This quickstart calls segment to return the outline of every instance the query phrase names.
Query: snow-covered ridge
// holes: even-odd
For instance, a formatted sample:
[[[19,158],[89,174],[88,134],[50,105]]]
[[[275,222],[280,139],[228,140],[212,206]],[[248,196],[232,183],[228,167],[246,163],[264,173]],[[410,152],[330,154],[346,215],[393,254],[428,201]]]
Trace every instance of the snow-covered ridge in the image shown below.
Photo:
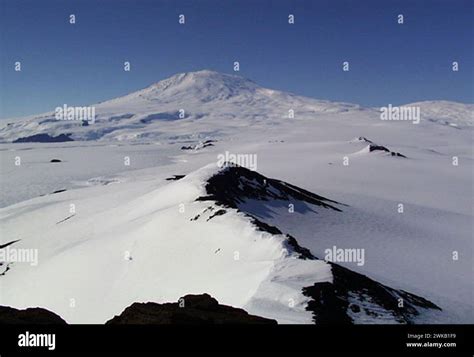
[[[305,309],[313,313],[313,322],[318,324],[351,323],[412,323],[421,314],[430,310],[441,310],[438,306],[425,299],[402,290],[397,290],[379,283],[363,275],[332,263],[325,263],[331,266],[332,281],[318,281],[302,288],[303,294],[310,298]],[[202,212],[209,219],[226,214],[228,210],[236,209],[244,213],[259,230],[275,235],[285,235],[279,228],[268,223],[265,218],[276,214],[275,210],[278,206],[288,207],[292,205],[301,213],[317,219],[318,211],[332,211],[336,214],[343,214],[341,210],[345,205],[279,180],[268,178],[258,173],[239,166],[231,165],[214,174],[206,180],[206,196],[197,198],[201,201],[213,201],[221,208],[216,210],[212,205]],[[286,234],[285,248],[297,255],[298,259],[313,261],[318,260],[309,249],[301,246],[295,237]],[[193,220],[203,219],[199,213]],[[273,216],[270,221],[276,221]],[[289,274],[288,279],[294,278]]]
[[[421,298],[386,287],[356,273],[340,268],[335,271],[332,265],[313,256],[311,252],[298,244],[298,238],[284,233],[247,209],[245,204],[251,201],[260,213],[265,204],[276,199],[307,207],[306,214],[316,214],[319,209],[341,214],[340,204],[278,180],[274,180],[240,167],[217,168],[214,163],[185,176],[167,183],[138,197],[123,198],[118,205],[105,186],[63,192],[27,201],[0,210],[2,229],[2,244],[8,244],[19,236],[20,240],[9,245],[16,248],[36,248],[39,253],[39,264],[34,267],[27,264],[13,263],[2,264],[0,304],[20,308],[38,306],[54,311],[70,323],[102,323],[132,303],[142,301],[167,302],[189,293],[209,293],[223,303],[243,308],[251,314],[275,319],[281,323],[326,323],[332,318],[344,322],[410,322],[425,308],[432,309],[437,307]],[[361,284],[352,284],[345,290],[333,287],[332,282],[347,279],[348,274]],[[334,311],[321,308],[332,301],[320,299],[333,299],[345,301],[342,307],[337,305]],[[64,203],[73,200],[80,209],[72,215],[64,210]],[[406,309],[398,310],[394,301],[404,295]],[[19,226],[17,221],[25,219],[31,224]],[[223,185],[229,186],[224,195],[220,195]],[[73,309],[69,304],[72,297],[76,301]],[[360,317],[354,312],[359,305]]]

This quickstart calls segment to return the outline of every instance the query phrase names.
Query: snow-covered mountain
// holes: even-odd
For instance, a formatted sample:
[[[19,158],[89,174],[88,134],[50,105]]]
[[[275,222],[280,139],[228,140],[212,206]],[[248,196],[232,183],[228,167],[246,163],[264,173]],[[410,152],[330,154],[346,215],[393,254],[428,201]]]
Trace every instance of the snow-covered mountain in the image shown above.
[[[88,125],[79,120],[57,120],[54,111],[40,115],[14,120],[5,120],[0,130],[0,141],[8,142],[41,134],[58,137],[57,141],[76,140],[157,140],[173,131],[178,135],[186,135],[187,131],[178,131],[182,128],[204,134],[210,131],[226,132],[226,128],[238,127],[263,122],[274,125],[279,122],[286,121],[293,116],[297,119],[306,119],[315,118],[322,114],[355,113],[362,111],[378,116],[378,109],[363,108],[358,105],[318,100],[260,87],[256,83],[238,76],[204,70],[202,71],[178,74],[153,84],[146,88],[118,98],[91,105],[95,110],[95,123]],[[473,105],[440,101],[409,104],[420,106],[423,119],[438,123],[460,126],[472,124]],[[31,141],[48,141],[43,137],[30,138]],[[71,107],[75,103],[66,103]],[[181,123],[168,123],[177,121]]]
[[[222,304],[243,308],[250,313],[284,322],[311,323],[339,322],[371,323],[474,322],[472,274],[472,202],[474,159],[472,155],[473,105],[439,101],[407,104],[420,107],[421,123],[381,120],[379,109],[322,101],[264,88],[242,77],[205,71],[177,75],[128,95],[95,105],[96,121],[87,125],[79,121],[56,120],[53,112],[5,122],[0,129],[0,234],[0,248],[38,249],[38,265],[3,261],[0,270],[0,304],[20,308],[39,306],[57,313],[68,322],[105,322],[134,302],[173,302],[187,294],[210,294]],[[366,262],[329,262],[324,253],[331,248],[364,249]],[[233,154],[253,159],[252,171],[245,167],[219,168],[216,164]],[[38,143],[53,138],[59,142]]]
[[[358,105],[335,103],[297,96],[284,92],[263,88],[251,81],[238,76],[205,70],[197,72],[182,73],[153,84],[146,88],[118,98],[92,105],[95,109],[96,119],[94,124],[86,126],[80,121],[56,120],[54,111],[22,120],[7,121],[4,127],[0,129],[0,140],[7,141],[42,133],[56,136],[70,133],[73,140],[86,140],[109,139],[121,140],[134,139],[156,139],[162,136],[163,126],[169,126],[169,121],[183,121],[179,125],[189,127],[194,122],[204,120],[208,126],[213,123],[222,127],[238,126],[265,120],[283,120],[289,116],[289,110],[293,109],[296,116],[308,116],[320,113],[332,113],[359,109]],[[74,103],[68,103],[71,107]]]

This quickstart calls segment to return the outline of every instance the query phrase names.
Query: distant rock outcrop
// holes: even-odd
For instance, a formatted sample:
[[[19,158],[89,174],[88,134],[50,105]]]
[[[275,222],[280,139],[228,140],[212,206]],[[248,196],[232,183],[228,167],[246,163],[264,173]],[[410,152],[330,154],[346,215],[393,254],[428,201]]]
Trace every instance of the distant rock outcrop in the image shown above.
[[[199,150],[210,146],[214,146],[213,142],[215,142],[215,140],[207,140],[203,142],[200,142],[194,145],[184,146],[181,147],[181,150]]]
[[[48,134],[36,134],[31,136],[23,137],[19,138],[13,141],[13,143],[17,143],[38,142],[62,142],[75,141],[69,137],[72,134],[61,134],[57,136],[52,136]]]
[[[386,147],[382,145],[377,144],[370,140],[365,137],[360,137],[355,138],[350,142],[354,143],[359,142],[364,142],[369,144],[365,148],[358,152],[361,153],[381,152],[385,152],[393,156],[399,157],[406,158],[406,156],[398,152],[395,152],[390,150]]]
[[[185,177],[185,175],[174,175],[165,179],[168,181],[176,181],[181,179]]]
[[[119,315],[106,322],[106,324],[274,324],[278,323],[274,320],[248,314],[247,312],[242,309],[219,304],[218,301],[207,294],[199,295],[187,295],[179,299],[178,303],[168,303],[160,304],[151,302],[145,303],[134,303],[128,307]]]

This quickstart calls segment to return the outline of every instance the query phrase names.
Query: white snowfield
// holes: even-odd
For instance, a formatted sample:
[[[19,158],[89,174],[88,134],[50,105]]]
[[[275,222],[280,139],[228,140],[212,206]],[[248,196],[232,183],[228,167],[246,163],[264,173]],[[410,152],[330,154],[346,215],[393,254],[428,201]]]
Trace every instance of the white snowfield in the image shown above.
[[[421,123],[381,120],[379,110],[350,104],[316,100],[261,87],[240,77],[208,71],[178,74],[132,94],[95,105],[97,120],[86,127],[75,121],[57,121],[52,113],[1,122],[0,143],[0,245],[19,239],[11,248],[38,249],[38,266],[20,262],[0,265],[0,304],[20,308],[37,306],[49,309],[71,323],[104,323],[135,301],[171,302],[188,293],[209,293],[221,303],[244,308],[250,313],[276,319],[281,323],[312,323],[312,317],[301,289],[317,282],[332,282],[331,266],[322,260],[300,260],[282,236],[259,231],[244,213],[232,209],[210,220],[209,202],[195,200],[205,194],[206,180],[217,172],[218,155],[233,154],[256,155],[258,173],[282,180],[344,204],[341,212],[326,210],[307,211],[296,205],[294,214],[288,211],[287,202],[267,201],[265,210],[249,201],[239,207],[296,238],[299,244],[323,260],[326,248],[365,248],[365,263],[362,267],[352,262],[339,263],[389,286],[419,295],[442,307],[442,312],[419,317],[419,322],[473,323],[473,105],[441,101],[406,104],[420,107]],[[10,143],[41,132],[53,136],[69,133],[74,141],[57,143]],[[370,151],[369,141],[407,157],[397,157],[380,150]],[[378,322],[366,316],[353,319],[360,324]],[[178,181],[165,180],[174,175],[187,175]],[[197,150],[180,150],[186,145],[196,146]],[[215,140],[210,147],[202,144],[207,140]],[[57,157],[61,163],[49,162]]]

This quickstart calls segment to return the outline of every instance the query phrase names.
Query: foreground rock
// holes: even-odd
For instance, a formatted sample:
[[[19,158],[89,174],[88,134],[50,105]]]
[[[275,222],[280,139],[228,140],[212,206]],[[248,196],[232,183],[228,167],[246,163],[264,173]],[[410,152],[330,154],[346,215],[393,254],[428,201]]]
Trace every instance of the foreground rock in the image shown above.
[[[245,310],[241,309],[219,304],[218,301],[206,293],[201,295],[187,295],[179,299],[178,303],[169,303],[159,304],[150,302],[146,303],[134,303],[125,309],[121,314],[106,322],[106,324],[276,324],[275,320],[249,315]]]
[[[42,308],[30,308],[23,310],[16,309],[10,307],[0,306],[0,324],[51,324],[62,325],[67,323],[63,319],[54,313]]]

